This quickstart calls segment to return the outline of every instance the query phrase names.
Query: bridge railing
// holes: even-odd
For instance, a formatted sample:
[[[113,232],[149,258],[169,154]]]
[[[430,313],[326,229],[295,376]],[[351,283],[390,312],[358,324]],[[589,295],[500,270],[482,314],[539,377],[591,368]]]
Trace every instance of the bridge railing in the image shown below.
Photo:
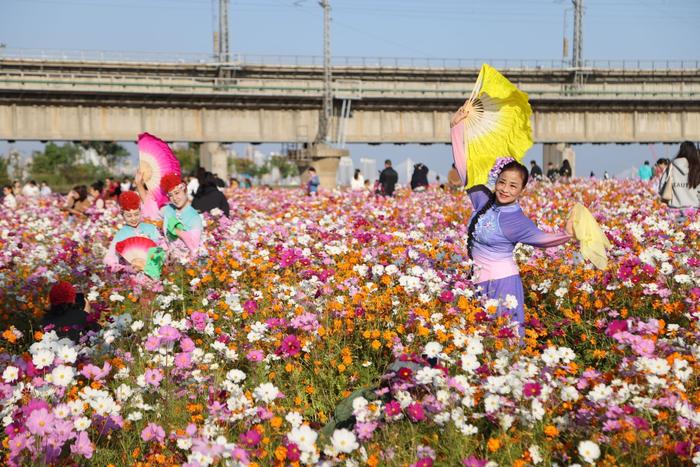
[[[208,53],[184,53],[116,51],[9,48],[0,50],[0,58],[25,59],[42,61],[101,62],[136,63],[205,64],[232,66],[248,65],[289,66],[323,66],[323,57],[315,55],[234,54],[229,62],[219,63],[213,55]],[[478,69],[484,63],[488,63],[497,68],[504,69],[572,69],[571,61],[558,59],[469,58],[431,57],[378,57],[356,56],[333,56],[332,61],[333,66],[342,67],[411,68],[443,69],[447,68],[468,69]],[[603,59],[585,60],[580,68],[589,69],[649,70],[700,70],[700,59],[693,60]]]
[[[8,70],[0,73],[0,86],[5,89],[83,91],[148,93],[153,94],[200,94],[277,96],[320,97],[324,89],[319,82],[308,81],[294,85],[279,83],[262,83],[257,80],[249,82],[234,78],[214,78],[167,76],[140,78],[136,76],[108,75],[84,73],[31,72]],[[526,86],[523,90],[532,98],[583,99],[619,100],[640,98],[651,99],[696,99],[700,97],[700,87],[681,84],[649,89],[638,87],[615,88],[584,84],[578,87],[567,84],[551,87]],[[456,99],[463,98],[471,93],[471,86],[467,84],[454,86],[416,85],[401,87],[385,84],[365,83],[360,80],[339,80],[334,83],[334,95],[339,99],[345,98],[356,100],[366,98],[399,99]]]

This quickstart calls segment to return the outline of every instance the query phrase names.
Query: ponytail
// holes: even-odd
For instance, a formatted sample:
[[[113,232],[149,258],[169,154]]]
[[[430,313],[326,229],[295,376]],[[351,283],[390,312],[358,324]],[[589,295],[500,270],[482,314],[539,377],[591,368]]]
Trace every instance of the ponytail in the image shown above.
[[[469,225],[468,230],[468,237],[467,248],[469,257],[473,258],[472,252],[474,239],[474,232],[477,224],[479,220],[483,215],[487,211],[495,204],[496,200],[495,192],[490,192],[488,201],[484,205],[480,210],[476,212]]]

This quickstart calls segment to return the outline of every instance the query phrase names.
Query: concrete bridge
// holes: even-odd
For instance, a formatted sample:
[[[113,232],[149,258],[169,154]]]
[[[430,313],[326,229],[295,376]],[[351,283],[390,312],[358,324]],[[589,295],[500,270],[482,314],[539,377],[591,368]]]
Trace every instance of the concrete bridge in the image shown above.
[[[0,140],[134,140],[138,132],[149,131],[167,140],[212,143],[239,142],[310,142],[316,134],[322,101],[323,75],[320,64],[306,62],[267,64],[245,59],[230,63],[190,63],[120,60],[36,58],[0,56]],[[679,142],[685,140],[700,140],[700,67],[698,62],[660,69],[655,65],[635,69],[610,63],[605,67],[594,65],[573,69],[554,62],[515,62],[493,65],[529,95],[533,110],[533,135],[536,142],[545,143],[545,162],[560,160],[566,144],[587,143]],[[380,59],[364,59],[364,63],[335,63],[333,69],[335,112],[331,127],[331,138],[349,143],[449,143],[449,118],[469,94],[477,76],[480,63],[456,66],[447,62],[426,61],[414,64]],[[342,108],[347,118],[340,118]]]

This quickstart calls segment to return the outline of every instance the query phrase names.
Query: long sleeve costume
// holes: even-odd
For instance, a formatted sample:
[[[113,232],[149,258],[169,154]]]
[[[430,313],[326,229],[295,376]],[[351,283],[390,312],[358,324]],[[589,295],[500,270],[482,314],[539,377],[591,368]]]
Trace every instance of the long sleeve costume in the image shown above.
[[[152,197],[148,197],[142,204],[142,212],[145,218],[156,220],[162,220],[163,224],[163,234],[171,247],[175,247],[176,250],[186,246],[191,255],[196,255],[202,240],[203,223],[202,218],[196,209],[189,205],[179,211],[171,204],[167,204],[159,210],[157,204]],[[183,231],[182,237],[175,236],[168,232],[168,226],[174,222],[179,222]]]
[[[524,293],[518,267],[513,257],[513,251],[518,242],[541,248],[554,247],[568,242],[571,238],[567,233],[547,233],[539,229],[522,211],[518,203],[500,205],[496,203],[479,218],[475,227],[472,254],[474,265],[474,283],[482,288],[482,294],[493,299],[499,299],[501,303],[498,308],[498,313],[509,313],[520,325],[520,331],[522,336],[524,318]],[[468,193],[473,206],[472,218],[489,200],[491,191],[485,186],[479,185],[470,189]],[[508,309],[503,302],[508,295],[513,296],[517,301],[515,308]]]

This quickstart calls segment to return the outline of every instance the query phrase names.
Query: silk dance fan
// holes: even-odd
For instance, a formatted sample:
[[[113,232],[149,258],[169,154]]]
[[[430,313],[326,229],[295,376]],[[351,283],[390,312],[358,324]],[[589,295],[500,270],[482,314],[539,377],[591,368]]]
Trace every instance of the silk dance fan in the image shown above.
[[[141,270],[154,279],[159,279],[163,263],[165,258],[163,250],[157,246],[155,242],[149,238],[140,236],[133,236],[119,242],[115,245],[115,251],[135,268]]]
[[[451,135],[453,155],[456,168],[464,184],[469,188],[476,185],[487,183],[489,172],[498,157],[511,156],[520,162],[526,151],[533,145],[530,117],[532,113],[527,94],[521,91],[495,69],[487,64],[483,64],[471,95],[451,119]]]
[[[167,196],[160,187],[160,181],[166,174],[173,173],[181,176],[181,170],[179,162],[168,145],[160,139],[148,133],[143,133],[138,136],[139,162],[139,168],[142,172],[144,181],[149,191],[153,196],[159,207],[169,202]]]

